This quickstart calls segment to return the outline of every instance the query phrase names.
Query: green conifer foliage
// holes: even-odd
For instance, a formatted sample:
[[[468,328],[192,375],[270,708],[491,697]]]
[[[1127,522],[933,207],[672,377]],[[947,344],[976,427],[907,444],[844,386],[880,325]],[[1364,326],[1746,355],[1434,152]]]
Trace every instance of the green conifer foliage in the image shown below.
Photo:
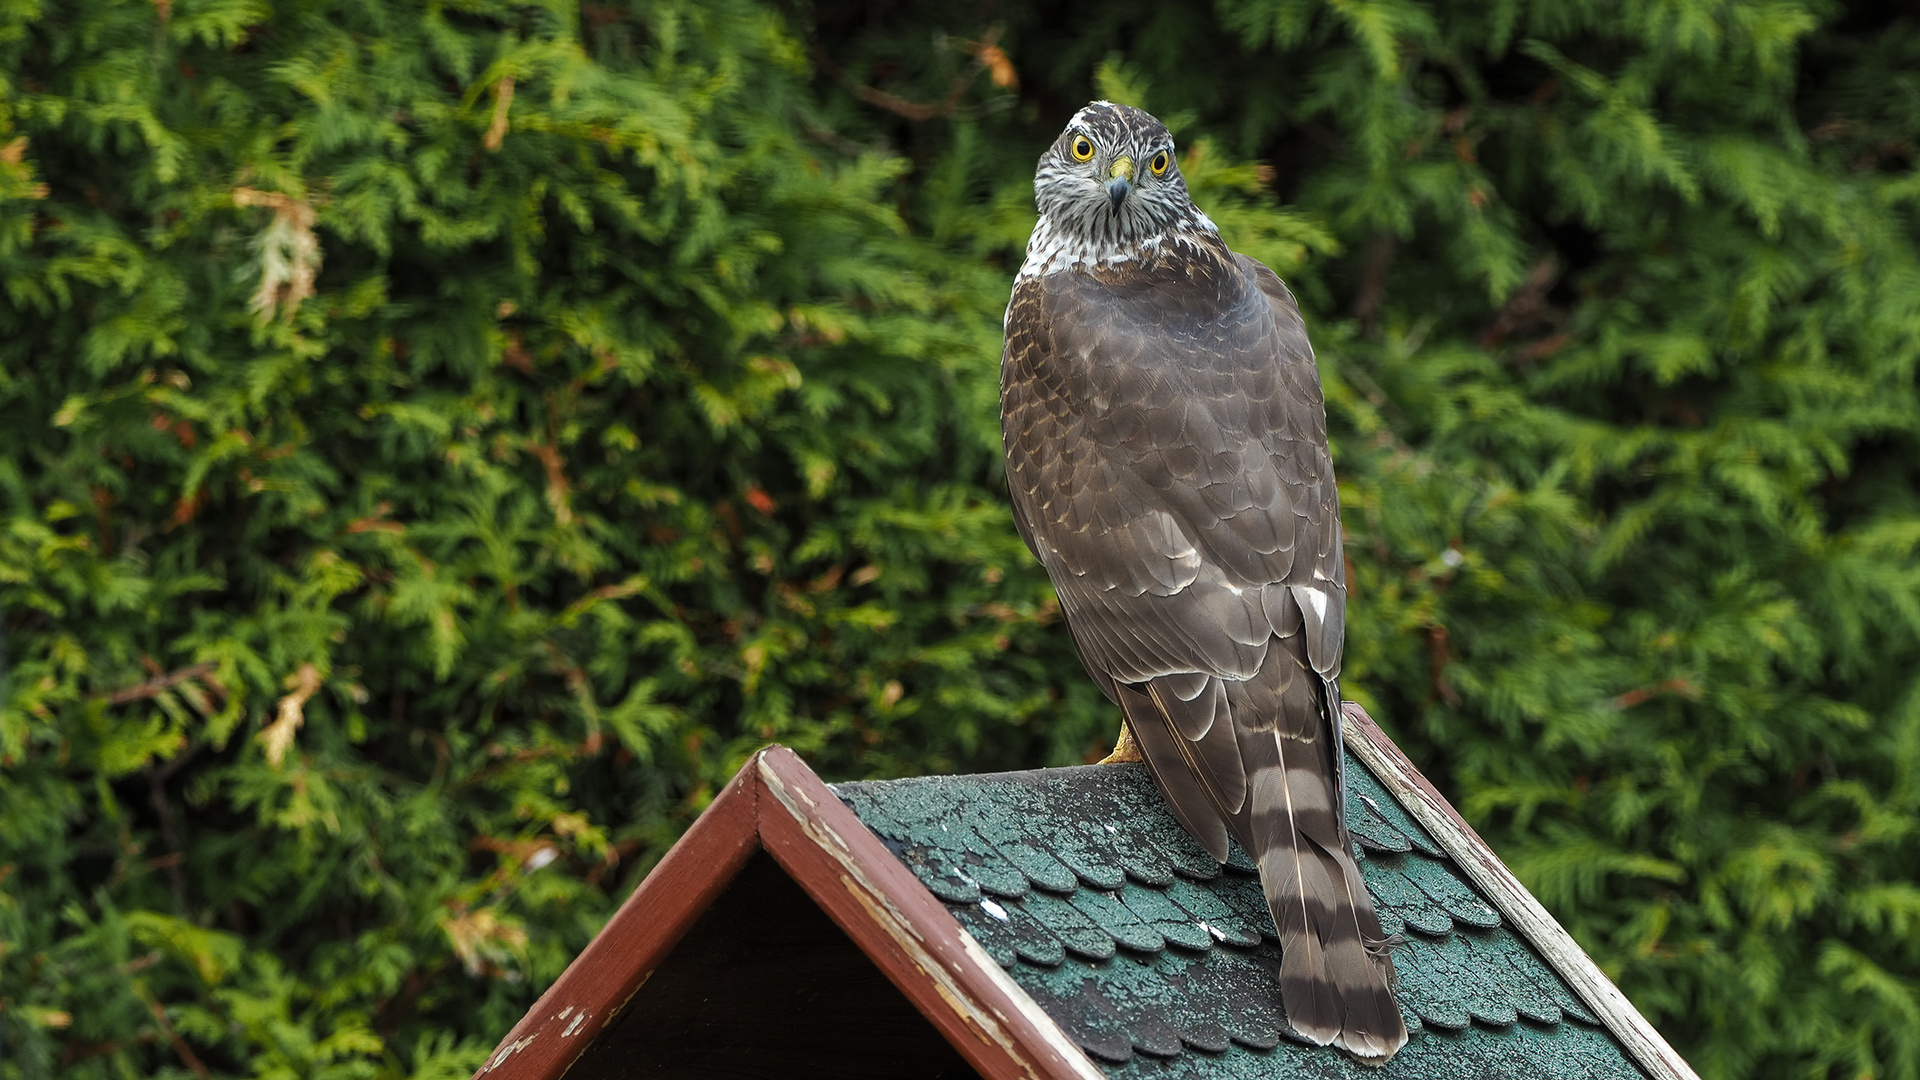
[[[1150,106],[1173,126],[1196,197],[1239,247],[1287,275],[1307,308],[1329,395],[1354,581],[1347,682],[1706,1077],[1920,1075],[1920,161],[1920,23],[1894,9],[1722,0],[1653,3],[1244,0],[986,6],[666,0],[543,6],[81,0],[0,7],[0,1076],[465,1076],[753,748],[786,741],[832,778],[1080,762],[1118,720],[1087,682],[1003,505],[995,412],[1000,311],[1031,220],[1031,167],[1072,109],[1097,94]]]
[[[840,776],[1081,758],[1107,720],[1051,623],[1052,594],[1009,528],[994,471],[995,273],[914,238],[888,204],[901,162],[809,124],[802,46],[773,13],[751,3],[649,3],[632,10],[508,5],[100,3],[12,9],[0,39],[0,261],[0,587],[8,667],[0,743],[0,1075],[466,1075],[752,749],[781,739]]]

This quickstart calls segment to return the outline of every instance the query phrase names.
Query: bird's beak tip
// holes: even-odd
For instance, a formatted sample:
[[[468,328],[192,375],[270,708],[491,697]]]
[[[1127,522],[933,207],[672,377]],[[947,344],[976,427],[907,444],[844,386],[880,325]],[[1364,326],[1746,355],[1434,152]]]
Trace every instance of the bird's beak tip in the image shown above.
[[[1132,189],[1131,183],[1123,177],[1115,177],[1105,185],[1113,208],[1117,211]]]

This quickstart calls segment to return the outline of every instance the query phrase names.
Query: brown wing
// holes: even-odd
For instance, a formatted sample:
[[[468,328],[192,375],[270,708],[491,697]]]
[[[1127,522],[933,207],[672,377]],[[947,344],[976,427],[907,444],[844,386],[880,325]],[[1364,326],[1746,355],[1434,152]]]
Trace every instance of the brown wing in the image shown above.
[[[1352,858],[1339,808],[1337,696],[1345,597],[1337,502],[1318,379],[1297,307],[1270,270],[1220,250],[1213,259],[1110,274],[1061,273],[1019,282],[1008,311],[1001,391],[1009,482],[1019,530],[1052,577],[1083,661],[1104,692],[1121,704],[1159,785],[1182,823],[1218,858],[1225,859],[1229,832],[1255,857],[1283,944],[1282,992],[1289,1019],[1304,1035],[1373,1056],[1391,1054],[1406,1037],[1389,989],[1390,965],[1376,952],[1381,930]]]

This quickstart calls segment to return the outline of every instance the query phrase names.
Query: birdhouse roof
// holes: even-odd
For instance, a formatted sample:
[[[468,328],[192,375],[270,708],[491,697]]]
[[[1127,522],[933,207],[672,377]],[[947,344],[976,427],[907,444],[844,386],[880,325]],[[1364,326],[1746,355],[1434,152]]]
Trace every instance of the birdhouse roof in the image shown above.
[[[1405,936],[1394,956],[1411,1041],[1384,1071],[1367,1068],[1293,1034],[1279,1005],[1276,933],[1251,860],[1236,847],[1223,868],[1191,839],[1172,816],[1142,764],[834,785],[836,792],[990,955],[1110,1077],[1553,1075],[1635,1079],[1643,1074],[1566,983],[1472,886],[1430,836],[1349,755],[1348,820],[1362,849],[1361,868],[1387,931]]]
[[[1347,705],[1347,817],[1385,929],[1405,939],[1393,954],[1410,1041],[1385,1067],[1371,1067],[1293,1033],[1278,1002],[1279,948],[1251,861],[1238,849],[1220,866],[1175,821],[1140,764],[823,785],[792,753],[777,748],[756,758],[498,1049],[479,1074],[490,1080],[549,1080],[567,1068],[757,851],[765,850],[982,1076],[1154,1078],[1536,1076],[1694,1080],[1692,1073],[1356,705]]]

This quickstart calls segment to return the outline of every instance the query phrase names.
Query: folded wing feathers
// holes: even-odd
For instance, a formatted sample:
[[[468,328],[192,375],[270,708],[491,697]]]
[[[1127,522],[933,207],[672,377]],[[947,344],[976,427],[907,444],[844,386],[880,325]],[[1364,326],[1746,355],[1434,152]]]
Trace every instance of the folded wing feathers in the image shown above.
[[[1182,755],[1207,787],[1219,816],[1229,820],[1242,811],[1246,794],[1246,773],[1221,679],[1209,679],[1207,688],[1192,701],[1181,701],[1165,679],[1156,679],[1148,684],[1149,694],[1158,712],[1167,717],[1180,735]],[[1206,713],[1205,725],[1194,722],[1184,724],[1176,717],[1200,710]]]
[[[1207,677],[1204,689],[1186,698],[1200,672],[1167,676],[1120,687],[1123,707],[1159,785],[1185,827],[1218,859],[1224,860],[1229,830],[1254,857],[1282,945],[1281,993],[1288,1020],[1298,1032],[1317,1043],[1338,1045],[1361,1057],[1384,1060],[1405,1044],[1407,1032],[1391,990],[1393,974],[1380,924],[1352,854],[1340,814],[1333,713],[1324,703],[1336,685],[1313,670],[1311,634],[1331,620],[1297,610],[1277,622],[1309,632],[1272,640],[1260,672],[1246,681]],[[1292,598],[1265,597],[1269,607],[1292,606]]]
[[[1192,757],[1191,744],[1177,734],[1149,696],[1134,686],[1120,684],[1116,689],[1129,725],[1147,760],[1152,775],[1176,817],[1188,831],[1217,861],[1224,862],[1228,859],[1228,834],[1225,814],[1220,811],[1217,798],[1203,785],[1204,770]]]

